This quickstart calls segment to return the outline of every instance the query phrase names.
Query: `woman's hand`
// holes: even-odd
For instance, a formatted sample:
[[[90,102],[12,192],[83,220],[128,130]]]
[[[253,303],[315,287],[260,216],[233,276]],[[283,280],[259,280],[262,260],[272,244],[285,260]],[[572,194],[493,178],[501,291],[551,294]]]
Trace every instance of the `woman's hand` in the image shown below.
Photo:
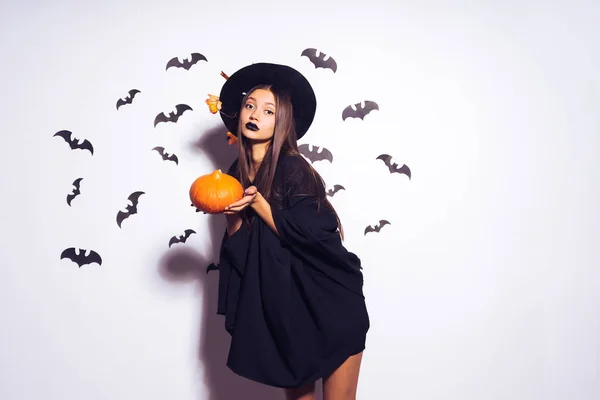
[[[245,190],[243,198],[231,204],[226,207],[223,213],[227,215],[238,213],[247,207],[252,206],[255,202],[257,198],[260,194],[255,186],[250,186]]]

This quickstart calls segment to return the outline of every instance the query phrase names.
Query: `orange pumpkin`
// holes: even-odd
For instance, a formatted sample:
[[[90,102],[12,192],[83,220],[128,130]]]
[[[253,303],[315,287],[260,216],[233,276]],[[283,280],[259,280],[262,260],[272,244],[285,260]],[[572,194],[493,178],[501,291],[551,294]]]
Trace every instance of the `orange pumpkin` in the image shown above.
[[[232,176],[224,173],[219,169],[211,173],[198,177],[191,185],[189,193],[192,204],[202,211],[211,214],[222,213],[226,206],[241,199],[244,194],[244,190],[240,182]]]

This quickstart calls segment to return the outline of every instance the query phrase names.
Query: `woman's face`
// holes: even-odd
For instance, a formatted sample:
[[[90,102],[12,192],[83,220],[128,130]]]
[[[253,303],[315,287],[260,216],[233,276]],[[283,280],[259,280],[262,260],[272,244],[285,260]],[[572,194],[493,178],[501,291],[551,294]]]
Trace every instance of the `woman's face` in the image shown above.
[[[276,115],[275,100],[273,93],[264,89],[257,89],[247,97],[245,104],[242,104],[242,109],[240,114],[241,130],[242,135],[249,139],[257,141],[263,141],[270,140],[274,134],[275,116]]]

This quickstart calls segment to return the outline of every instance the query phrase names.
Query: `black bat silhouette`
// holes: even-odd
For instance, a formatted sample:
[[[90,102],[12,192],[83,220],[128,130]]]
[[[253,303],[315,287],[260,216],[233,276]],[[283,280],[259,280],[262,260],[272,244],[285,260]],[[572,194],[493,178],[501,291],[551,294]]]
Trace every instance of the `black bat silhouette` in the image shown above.
[[[202,60],[207,61],[206,57],[199,53],[191,53],[191,60],[185,59],[181,63],[178,58],[179,57],[174,57],[168,62],[166,66],[166,71],[171,67],[183,68],[188,70],[197,63]]]
[[[381,154],[375,159],[382,160],[388,168],[391,174],[392,173],[397,173],[404,174],[408,176],[409,180],[411,179],[411,171],[409,167],[404,164],[403,165],[402,167],[398,168],[398,164],[396,163],[391,164],[391,158],[393,157],[387,154]]]
[[[122,106],[127,104],[131,104],[137,93],[141,93],[140,90],[134,89],[128,91],[129,95],[123,99],[119,99],[116,104],[116,108],[117,110]]]
[[[72,150],[78,149],[87,150],[93,155],[94,149],[90,141],[85,138],[81,144],[77,143],[80,141],[76,138],[72,138],[72,132],[67,130],[61,130],[53,135],[53,137],[59,136],[63,138],[69,145]]]
[[[207,266],[206,271],[207,275],[211,270],[219,270],[219,265],[215,264],[216,263],[212,263]]]
[[[70,260],[74,262],[81,268],[81,266],[94,263],[94,262],[102,266],[102,259],[100,255],[94,250],[90,250],[90,254],[86,256],[86,250],[80,248],[78,254],[74,246],[63,250],[60,257],[61,260],[65,258]]]
[[[161,122],[171,122],[176,123],[181,115],[186,111],[193,109],[189,105],[183,104],[177,104],[176,107],[176,112],[170,112],[168,116],[163,112],[159,114],[155,117],[154,123],[154,127]]]
[[[162,157],[163,160],[173,161],[174,162],[177,164],[178,164],[178,157],[174,154],[170,154],[166,153],[164,147],[156,146],[158,147],[155,147],[151,150],[156,150]]]
[[[187,240],[191,235],[196,233],[193,229],[188,229],[184,231],[184,235],[176,236],[174,236],[170,239],[169,244],[169,249],[173,244],[180,243],[185,243]]]
[[[375,101],[365,100],[364,103],[364,107],[359,103],[355,103],[354,106],[357,110],[353,110],[352,105],[347,106],[342,113],[342,119],[345,120],[348,118],[359,118],[364,121],[364,117],[374,110],[380,110],[378,105]]]
[[[77,178],[73,183],[74,188],[72,192],[72,193],[67,195],[66,200],[68,205],[71,206],[71,204],[72,200],[80,194],[81,194],[80,187],[80,182],[81,182],[83,178]]]
[[[207,213],[203,211],[198,208],[192,203],[191,206],[196,208],[196,212],[203,212],[203,214],[207,214]]]
[[[308,48],[302,51],[301,56],[306,56],[314,65],[316,70],[318,68],[331,69],[335,73],[337,70],[337,64],[335,60],[330,56],[326,61],[324,59],[327,55],[321,51],[317,58],[317,50],[314,48]]]
[[[390,224],[391,225],[389,221],[385,220],[380,220],[379,223],[379,225],[375,225],[374,227],[370,225],[365,229],[364,234],[365,235],[369,232],[379,232],[382,228],[384,226],[388,224]]]
[[[116,219],[118,226],[121,228],[122,221],[134,214],[137,214],[137,207],[140,196],[146,192],[140,191],[132,192],[128,198],[128,199],[132,204],[126,206],[126,211],[124,212],[120,210],[117,214]]]
[[[306,144],[301,144],[303,145],[298,146],[299,152],[306,157],[313,163],[316,161],[324,160],[328,160],[329,162],[333,162],[333,155],[328,149],[324,148],[319,152],[320,147],[316,146],[312,146],[312,150],[308,150],[310,145]]]
[[[331,197],[335,195],[339,190],[345,190],[345,188],[341,185],[338,184],[334,185],[333,189],[329,189],[327,192],[327,195]]]

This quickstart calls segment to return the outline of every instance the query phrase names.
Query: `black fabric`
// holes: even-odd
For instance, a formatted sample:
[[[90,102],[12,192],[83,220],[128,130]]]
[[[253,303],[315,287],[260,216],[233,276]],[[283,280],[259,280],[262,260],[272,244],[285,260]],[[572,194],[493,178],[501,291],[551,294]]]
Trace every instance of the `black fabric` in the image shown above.
[[[370,324],[362,289],[363,281],[359,257],[344,248],[337,230],[337,221],[334,214],[324,208],[318,211],[315,203],[306,196],[297,195],[294,187],[285,187],[289,194],[281,205],[272,205],[272,213],[280,238],[256,215],[250,229],[244,225],[230,237],[225,232],[221,246],[219,272],[218,313],[225,316],[225,327],[232,337],[227,364],[232,371],[246,378],[272,386],[286,388],[297,387],[325,376],[334,370],[350,356],[363,350]],[[283,156],[279,161],[275,178],[281,185],[285,186],[285,175],[298,171],[300,160],[293,156]],[[235,163],[228,172],[233,174]]]

